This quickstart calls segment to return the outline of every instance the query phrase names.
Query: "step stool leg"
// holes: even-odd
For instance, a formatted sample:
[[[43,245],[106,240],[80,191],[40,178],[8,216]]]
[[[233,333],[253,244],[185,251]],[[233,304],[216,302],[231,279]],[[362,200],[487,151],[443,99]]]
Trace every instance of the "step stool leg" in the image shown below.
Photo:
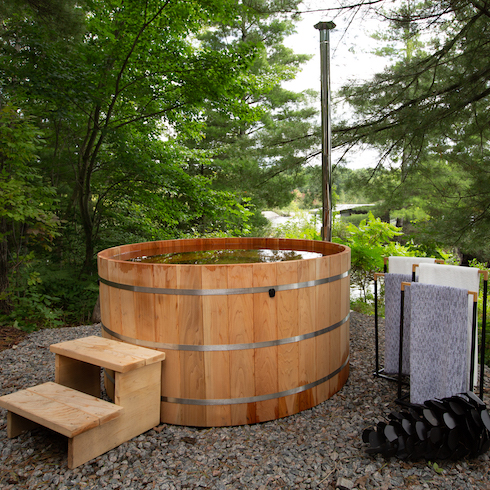
[[[28,431],[40,427],[37,423],[25,418],[10,411],[8,411],[7,416],[7,434],[8,438],[12,438],[16,437],[23,432]]]
[[[100,386],[101,380],[100,378],[101,374],[100,367],[98,366],[57,354],[55,358],[55,382],[57,383],[97,397],[101,397]]]
[[[95,458],[119,445],[121,443],[118,437],[120,422],[119,420],[114,420],[101,426],[97,427],[68,439],[68,458],[67,463],[69,468],[73,469]]]
[[[124,412],[117,418],[80,434],[68,440],[68,468],[74,468],[151,429],[160,424],[161,386],[161,363],[159,362],[124,373],[116,373],[115,403],[125,408]]]

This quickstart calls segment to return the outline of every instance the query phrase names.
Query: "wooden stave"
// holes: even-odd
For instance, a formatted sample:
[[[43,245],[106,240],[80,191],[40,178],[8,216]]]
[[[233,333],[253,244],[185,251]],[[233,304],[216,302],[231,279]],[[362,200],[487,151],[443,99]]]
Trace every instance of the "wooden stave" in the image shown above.
[[[310,384],[338,370],[339,366],[345,365],[343,369],[327,381],[303,392],[269,400],[249,403],[211,406],[179,405],[162,401],[162,422],[205,427],[248,424],[284,417],[312,407],[330,397],[343,386],[348,376],[348,353],[349,325],[348,321],[334,331],[297,344],[244,351],[220,352],[183,352],[166,350],[167,358],[162,370],[162,392],[173,398],[233,399],[242,397],[251,398],[265,394],[283,392],[287,385],[284,373],[278,371],[284,366],[276,359],[286,359],[296,352],[289,361],[294,380],[291,389]],[[350,267],[350,249],[341,245],[303,240],[269,239],[200,239],[187,241],[177,240],[130,245],[106,250],[99,254],[99,270],[102,277],[117,282],[122,279],[134,285],[181,288],[215,288],[225,280],[228,287],[258,286],[315,280],[328,274],[333,275],[348,271]],[[349,314],[349,278],[345,277],[339,284],[331,283],[303,290],[281,291],[272,299],[264,293],[217,298],[152,295],[141,298],[144,293],[116,292],[101,283],[101,303],[106,298],[122,305],[120,310],[102,307],[103,324],[109,318],[110,328],[119,321],[116,331],[128,337],[146,340],[165,339],[171,343],[196,343],[203,346],[215,334],[203,324],[202,312],[213,308],[209,303],[222,302],[217,311],[229,310],[226,304],[232,304],[231,310],[241,312],[241,319],[228,318],[228,331],[220,334],[225,336],[223,343],[240,343],[244,340],[273,340],[285,332],[277,333],[277,323],[270,319],[277,315],[277,308],[266,308],[274,300],[283,307],[300,300],[314,307],[303,307],[295,324],[289,332],[300,335],[317,330],[326,316],[332,324]],[[110,258],[117,255],[157,249],[159,254],[168,251],[195,250],[200,249],[229,248],[293,248],[297,250],[316,250],[335,249],[338,253],[319,258],[284,263],[204,266],[183,266],[137,263],[145,266],[136,273],[124,261]],[[163,333],[153,325],[143,322],[144,328],[126,320],[131,316],[140,318],[143,310],[151,318],[159,320],[162,309],[180,325],[190,323],[199,327],[182,332],[170,322],[166,322],[170,327]],[[217,382],[214,370],[222,371],[227,362],[231,366],[228,380]],[[156,265],[156,273],[142,279],[141,270],[147,271]],[[269,327],[268,334],[253,328],[255,324],[264,324]],[[250,379],[231,374],[247,372],[257,373]],[[269,366],[272,376],[259,376]],[[165,366],[180,366],[179,373]],[[235,323],[246,325],[245,329],[234,328]],[[328,363],[321,355],[329,350]],[[112,270],[105,262],[117,264]],[[329,308],[330,303],[337,304],[337,309]],[[219,363],[212,358],[220,357]]]

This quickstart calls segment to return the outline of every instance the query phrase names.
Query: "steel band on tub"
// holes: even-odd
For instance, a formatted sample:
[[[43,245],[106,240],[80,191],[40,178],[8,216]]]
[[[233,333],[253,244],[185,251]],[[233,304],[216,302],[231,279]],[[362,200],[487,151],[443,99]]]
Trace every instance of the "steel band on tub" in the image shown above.
[[[276,393],[257,396],[226,399],[195,399],[179,398],[163,396],[161,398],[162,402],[174,403],[188,405],[212,406],[225,405],[231,405],[247,403],[254,403],[279,398],[300,393],[315,387],[329,380],[338,374],[348,365],[350,356],[348,356],[344,363],[334,371],[326,376],[318,380],[308,384],[295,388]]]
[[[155,294],[178,295],[204,296],[225,295],[250,294],[269,292],[272,288],[277,292],[312,287],[328,283],[337,281],[349,276],[350,270],[338,275],[304,282],[262,287],[239,288],[219,289],[180,289],[158,288],[138,286],[116,283],[103,278],[99,278],[100,282],[110,287],[126,290],[134,292]]]
[[[298,342],[320,336],[336,329],[346,323],[350,316],[350,311],[349,314],[341,320],[332,325],[326,327],[317,331],[293,337],[253,343],[233,344],[196,345],[192,344],[177,344],[163,343],[136,339],[122,335],[109,329],[105,325],[101,324],[104,331],[110,335],[122,341],[143,347],[171,350],[208,352],[211,351],[230,351],[251,349],[255,349],[278,346]]]

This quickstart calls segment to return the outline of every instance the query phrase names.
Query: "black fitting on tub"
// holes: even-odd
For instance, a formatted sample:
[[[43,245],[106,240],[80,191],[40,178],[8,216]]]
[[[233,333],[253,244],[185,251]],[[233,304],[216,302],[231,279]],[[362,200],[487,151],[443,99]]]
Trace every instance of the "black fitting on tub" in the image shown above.
[[[270,298],[274,298],[276,293],[275,289],[274,288],[270,288],[272,289],[269,289],[268,293],[269,293]]]

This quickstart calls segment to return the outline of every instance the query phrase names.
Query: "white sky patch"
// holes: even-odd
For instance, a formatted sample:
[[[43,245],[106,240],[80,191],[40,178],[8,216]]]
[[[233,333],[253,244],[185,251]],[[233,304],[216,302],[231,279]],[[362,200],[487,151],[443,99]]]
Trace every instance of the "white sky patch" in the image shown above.
[[[302,70],[295,79],[284,84],[284,88],[299,92],[308,89],[313,89],[319,92],[321,88],[320,61],[320,32],[313,26],[322,21],[332,21],[336,24],[336,28],[330,31],[330,52],[331,68],[330,72],[332,95],[350,80],[360,83],[370,79],[374,74],[382,71],[388,60],[371,53],[379,44],[370,36],[380,28],[380,22],[372,16],[362,16],[358,14],[352,17],[352,13],[336,17],[334,12],[320,10],[332,5],[331,0],[306,0],[300,7],[301,11],[312,11],[301,14],[302,20],[296,24],[297,33],[285,39],[284,44],[293,49],[296,54],[309,54],[313,55],[312,59],[304,65]],[[376,164],[377,151],[366,148],[354,152],[349,152],[347,159],[349,168],[359,168],[372,166]],[[342,154],[334,150],[332,154],[332,163],[335,164]],[[342,115],[332,113],[332,119],[343,119]],[[318,109],[320,112],[320,101],[318,100]]]

